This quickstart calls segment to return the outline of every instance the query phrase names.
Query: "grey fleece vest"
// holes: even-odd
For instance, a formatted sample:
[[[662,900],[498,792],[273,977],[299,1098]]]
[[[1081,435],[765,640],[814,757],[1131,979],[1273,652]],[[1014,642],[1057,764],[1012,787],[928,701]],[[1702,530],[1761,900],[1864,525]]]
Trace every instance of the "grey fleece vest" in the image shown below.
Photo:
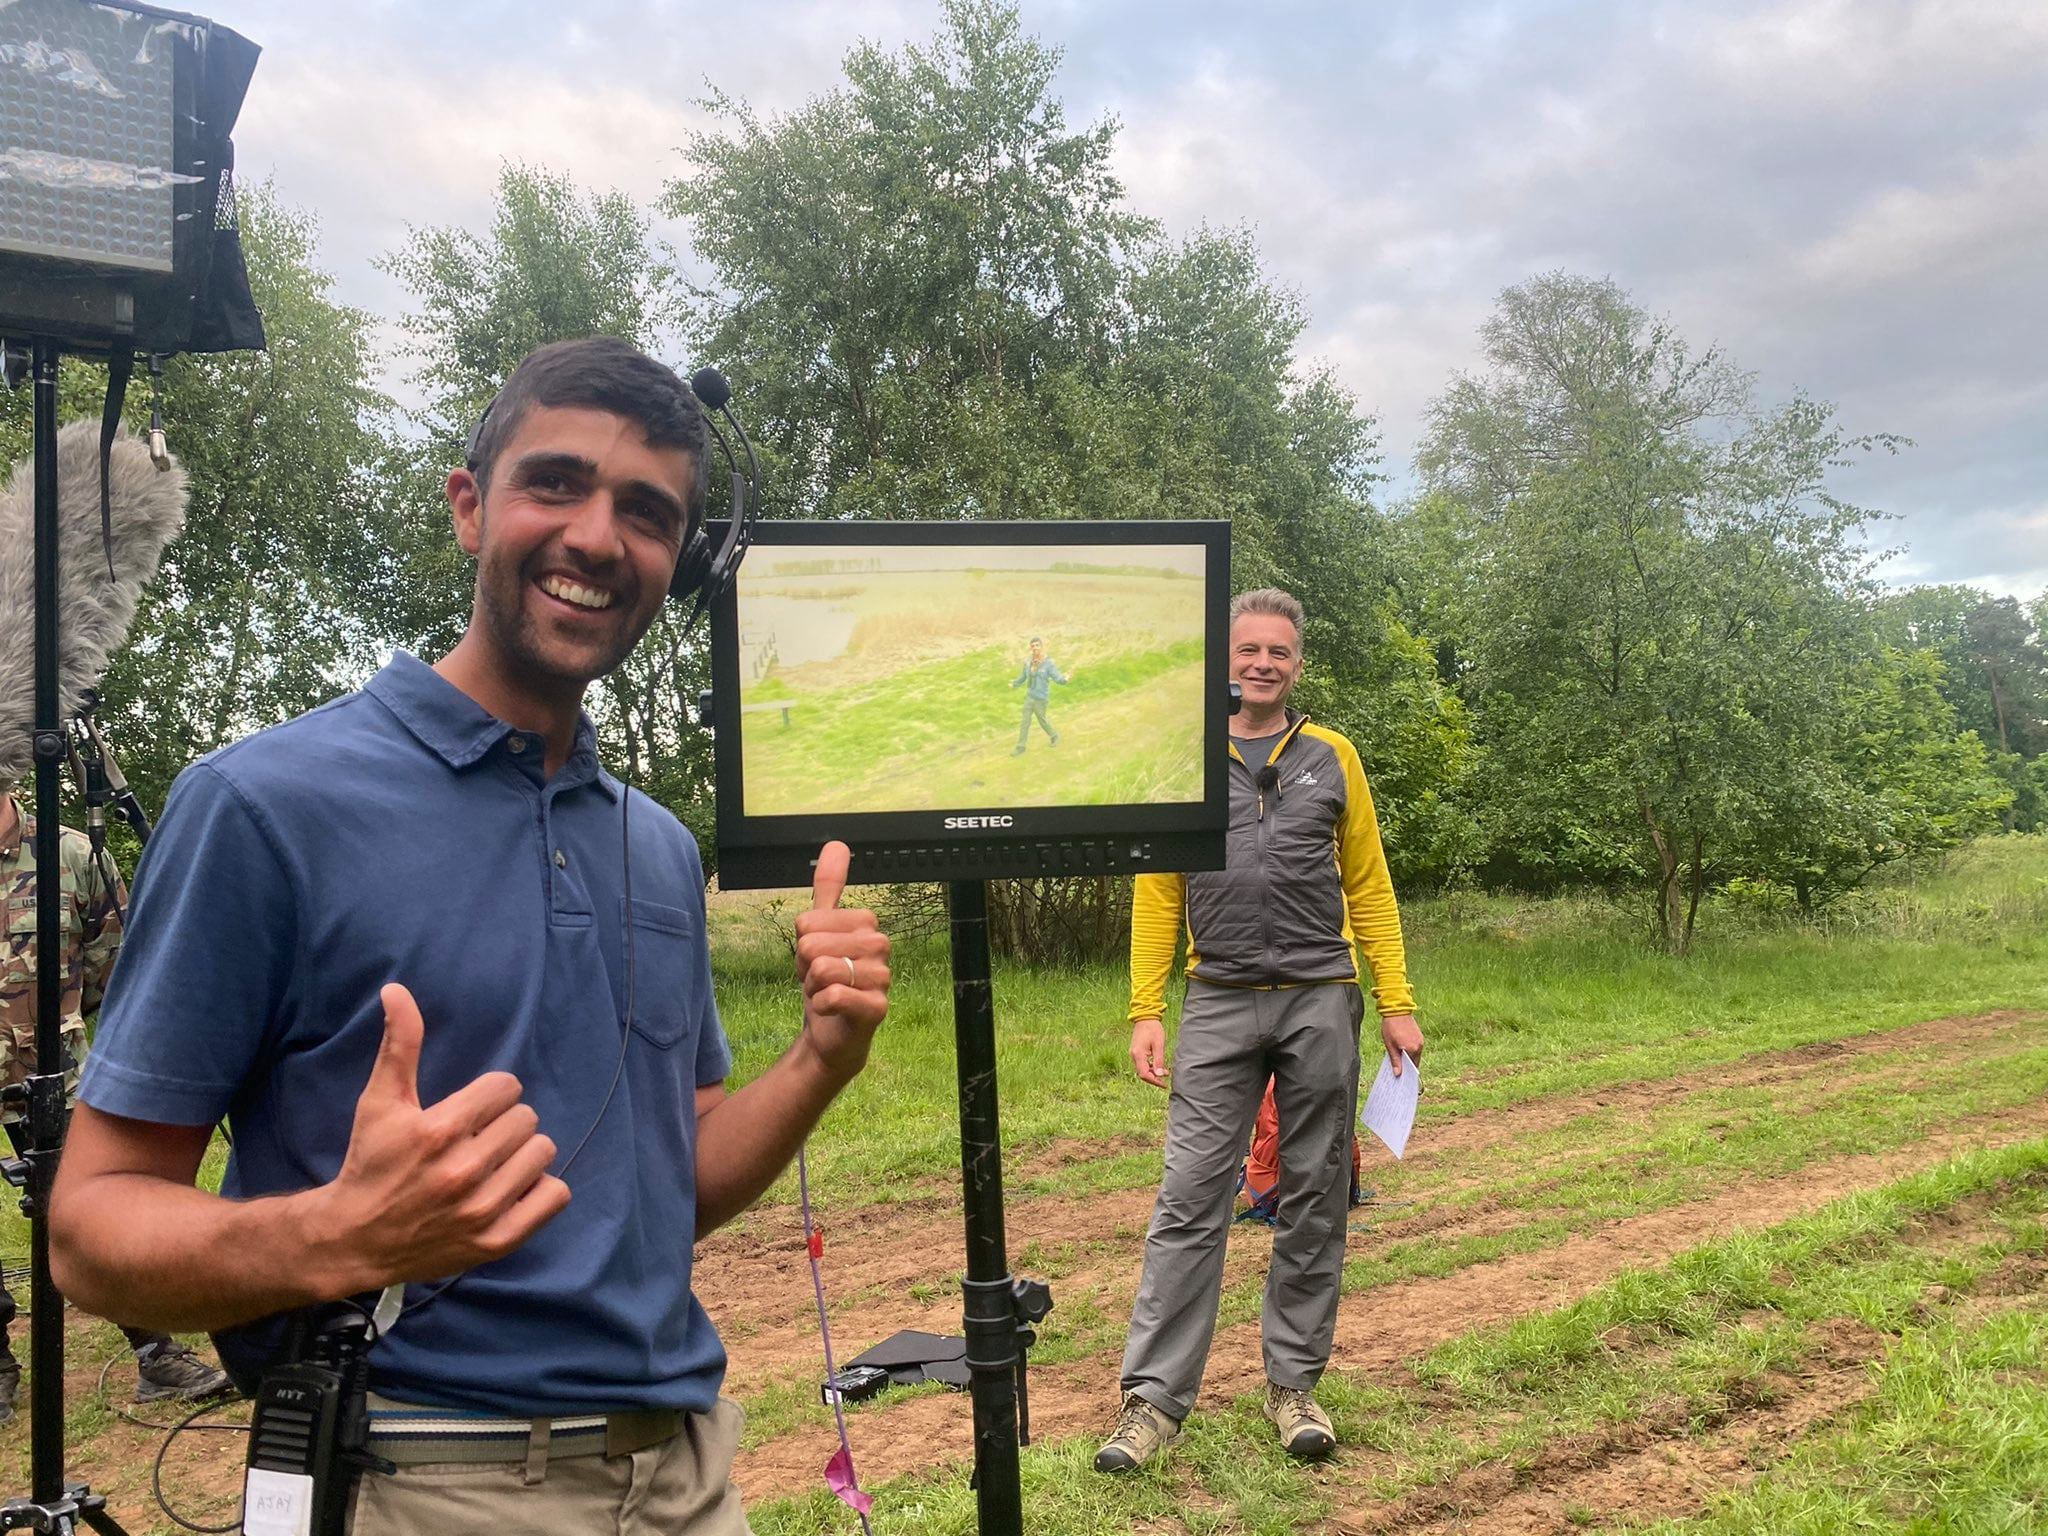
[[[1195,959],[1189,974],[1198,979],[1227,985],[1262,986],[1357,979],[1357,969],[1346,927],[1346,903],[1336,856],[1336,834],[1346,812],[1347,786],[1338,754],[1329,743],[1302,731],[1306,717],[1289,710],[1290,731],[1278,748],[1276,787],[1262,791],[1257,778],[1264,763],[1245,763],[1234,752],[1230,761],[1230,810],[1225,869],[1187,875],[1186,911]]]

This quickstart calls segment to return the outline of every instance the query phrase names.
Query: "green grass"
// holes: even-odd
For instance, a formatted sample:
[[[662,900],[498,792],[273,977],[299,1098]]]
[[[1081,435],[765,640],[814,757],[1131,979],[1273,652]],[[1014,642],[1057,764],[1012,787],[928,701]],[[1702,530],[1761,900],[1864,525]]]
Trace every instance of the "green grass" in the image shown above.
[[[1659,1434],[1704,1436],[1814,1357],[1828,1323],[1851,1318],[1893,1339],[1864,1406],[1789,1455],[1754,1487],[1680,1531],[2018,1531],[2048,1524],[2023,1498],[2043,1483],[2042,1338],[2032,1314],[1993,1315],[1925,1301],[1933,1285],[1963,1299],[2002,1256],[2048,1251],[2041,1144],[1971,1158],[1766,1233],[1732,1238],[1603,1288],[1578,1305],[1450,1342],[1418,1361],[1416,1382],[1330,1373],[1322,1394],[1357,1458],[1315,1473],[1287,1463],[1249,1400],[1198,1416],[1169,1464],[1117,1481],[1092,1473],[1087,1439],[1031,1447],[1022,1464],[1032,1530],[1063,1536],[1113,1532],[1280,1533],[1323,1521],[1347,1501],[1426,1500],[1476,1468],[1528,1468],[1562,1437],[1620,1434],[1653,1422]],[[1574,1119],[1424,1165],[1376,1162],[1367,1179],[1405,1211],[1477,1219],[1473,1230],[1355,1239],[1344,1283],[1354,1292],[1555,1244],[1577,1231],[1849,1155],[1906,1148],[1972,1115],[2010,1110],[2048,1096],[2048,1028],[2027,1024],[1955,1061],[1924,1043],[1777,1079],[1720,1083],[1714,1069],[1754,1054],[1987,1009],[2048,1009],[2048,838],[2000,838],[1854,897],[1814,925],[1741,906],[1709,910],[1695,955],[1679,961],[1652,952],[1633,908],[1583,896],[1534,901],[1469,894],[1411,902],[1405,912],[1429,1049],[1420,1144],[1461,1117],[1545,1098],[1694,1074],[1693,1090],[1644,1110],[1586,1105]],[[1135,1081],[1128,1062],[1122,965],[1038,970],[999,963],[994,984],[1008,1193],[1072,1199],[1153,1186],[1167,1097]],[[811,1139],[812,1181],[828,1228],[866,1208],[935,1197],[933,1266],[912,1299],[957,1295],[953,1201],[959,1158],[949,962],[943,940],[901,944],[895,1002],[870,1064]],[[800,1019],[787,950],[758,906],[713,911],[718,995],[743,1082],[787,1048]],[[889,1484],[878,1530],[941,1533],[974,1529],[974,1498],[960,1466]],[[1046,1366],[1112,1354],[1127,1322],[1122,1304],[1068,1287],[1033,1357]],[[818,1421],[809,1369],[769,1379],[748,1401],[750,1446]],[[1138,1236],[1104,1224],[1099,1238],[1013,1253],[1017,1269],[1054,1277],[1137,1253]],[[823,1495],[762,1505],[751,1516],[763,1534],[852,1529],[850,1515]],[[26,1253],[26,1226],[10,1211],[0,1221],[0,1252]],[[1226,1321],[1255,1314],[1257,1283],[1226,1293]],[[73,1404],[75,1439],[103,1432],[104,1411]],[[1966,1241],[1941,1225],[1960,1206],[1974,1224]],[[1563,1519],[1597,1525],[1598,1508],[1575,1503]],[[1365,1210],[1354,1217],[1370,1231],[1394,1213]],[[902,1397],[858,1407],[858,1423]],[[793,1177],[769,1198],[793,1201]]]
[[[1419,1137],[1450,1117],[1528,1100],[1704,1070],[1755,1053],[1994,1008],[2048,1009],[2048,837],[1990,839],[1954,856],[1944,871],[1880,888],[1818,929],[1780,918],[1711,914],[1694,955],[1680,960],[1652,952],[1630,909],[1578,896],[1542,901],[1468,895],[1409,903],[1405,917],[1428,1051]],[[1167,1096],[1137,1081],[1128,1063],[1127,978],[1121,965],[1036,971],[998,962],[993,985],[1005,1159],[1011,1166],[1060,1140],[1125,1143],[1118,1152],[1018,1179],[1012,1191],[1076,1196],[1155,1182]],[[948,950],[942,938],[900,945],[892,1010],[867,1070],[834,1107],[812,1140],[813,1177],[834,1203],[854,1207],[936,1192],[958,1177],[957,1100]],[[735,1083],[757,1074],[788,1046],[799,1021],[786,951],[760,927],[715,938],[719,1001],[736,1057]],[[1889,1113],[1881,1097],[1861,1111],[1872,1125]],[[787,1180],[769,1198],[794,1199]]]
[[[1903,1536],[2019,1536],[2048,1527],[2048,1316],[2016,1310],[1973,1322],[1948,1321],[1902,1341],[1879,1374],[1876,1398],[1847,1426],[1813,1440],[1751,1489],[1726,1496],[1708,1516],[1650,1527],[1659,1536],[1746,1536],[1763,1531],[1785,1536],[1832,1536],[1840,1531]]]
[[[1333,1370],[1318,1391],[1346,1444],[1358,1450],[1332,1470],[1310,1471],[1285,1460],[1250,1397],[1190,1420],[1185,1442],[1161,1463],[1117,1480],[1093,1473],[1086,1438],[1035,1446],[1023,1452],[1023,1482],[1033,1530],[1052,1536],[1096,1536],[1174,1520],[1164,1528],[1206,1533],[1295,1531],[1326,1517],[1338,1497],[1429,1502],[1435,1489],[1456,1503],[1459,1476],[1489,1466],[1528,1469],[1545,1449],[1569,1440],[1633,1442],[1643,1429],[1673,1437],[1709,1434],[1744,1408],[1768,1401],[1827,1348],[1826,1324],[1846,1318],[1893,1336],[1872,1405],[1852,1429],[1797,1454],[1773,1477],[1691,1532],[1858,1530],[1857,1523],[1783,1524],[1778,1516],[1823,1489],[1877,1485],[1891,1509],[1980,1509],[2002,1517],[2042,1490],[2045,1320],[2024,1311],[1964,1322],[1955,1306],[2007,1258],[2042,1253],[2048,1204],[2048,1141],[1969,1156],[1836,1203],[1809,1217],[1702,1246],[1659,1268],[1628,1271],[1573,1305],[1453,1339],[1420,1359],[1413,1384],[1390,1386]],[[877,1492],[876,1531],[953,1533],[974,1529],[964,1470],[956,1467],[885,1483]],[[851,1526],[825,1495],[762,1504],[749,1513],[762,1536]],[[1872,1529],[2020,1531],[2030,1524],[1875,1524]],[[1968,1406],[1979,1422],[1961,1426],[1943,1397]],[[1595,1524],[1597,1512],[1578,1505],[1569,1523]],[[1842,1508],[1865,1508],[1873,1495],[1850,1495]]]
[[[1696,1248],[1660,1268],[1630,1270],[1570,1306],[1462,1337],[1431,1352],[1416,1368],[1419,1380],[1480,1396],[1539,1393],[1582,1380],[1587,1365],[1621,1363],[1613,1337],[1625,1329],[1634,1349],[1657,1337],[1698,1338],[1745,1312],[1764,1308],[1801,1322],[1842,1315],[1888,1331],[1904,1326],[1921,1291],[1938,1276],[1955,1286],[2009,1253],[2027,1251],[2037,1235],[2035,1219],[2048,1210],[2048,1140],[1962,1157],[1873,1191],[1859,1192],[1804,1218]],[[1915,1225],[1987,1193],[1995,1198],[2009,1230],[2003,1239],[1983,1244],[1967,1259],[1957,1259],[1938,1247],[1903,1246],[1897,1241]]]
[[[1407,909],[1412,961],[1426,1029],[1439,1055],[1431,1111],[1449,1115],[1538,1096],[1666,1075],[1771,1048],[1783,1048],[1947,1014],[2048,1002],[2048,836],[1988,839],[1952,856],[1944,870],[1877,886],[1814,926],[1788,918],[1710,910],[1692,956],[1659,955],[1647,942],[1635,907],[1575,896],[1540,902],[1469,895],[1412,903]]]

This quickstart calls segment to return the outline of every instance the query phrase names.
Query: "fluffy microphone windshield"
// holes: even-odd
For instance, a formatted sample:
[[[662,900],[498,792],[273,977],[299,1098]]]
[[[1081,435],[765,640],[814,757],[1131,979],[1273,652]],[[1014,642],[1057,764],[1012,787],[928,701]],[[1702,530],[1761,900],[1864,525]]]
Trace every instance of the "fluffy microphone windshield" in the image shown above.
[[[141,595],[169,543],[184,525],[188,481],[182,467],[158,470],[145,443],[123,433],[113,442],[109,473],[113,576],[110,580],[101,522],[98,423],[80,420],[58,431],[59,707],[62,717],[76,710],[126,636]],[[34,705],[33,462],[18,463],[0,497],[0,785],[18,782],[30,772]]]

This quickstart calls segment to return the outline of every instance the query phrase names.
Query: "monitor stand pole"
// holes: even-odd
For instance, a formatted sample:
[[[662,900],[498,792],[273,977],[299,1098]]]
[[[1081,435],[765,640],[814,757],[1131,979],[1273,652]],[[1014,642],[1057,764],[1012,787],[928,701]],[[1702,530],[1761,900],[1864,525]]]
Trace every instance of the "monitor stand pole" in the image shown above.
[[[1018,1447],[1029,1442],[1024,1350],[1036,1339],[1033,1327],[1052,1307],[1045,1284],[1011,1276],[1006,1257],[986,884],[978,880],[948,882],[967,1262],[963,1283],[966,1358],[971,1374],[978,1523],[981,1536],[1021,1536],[1023,1529]]]

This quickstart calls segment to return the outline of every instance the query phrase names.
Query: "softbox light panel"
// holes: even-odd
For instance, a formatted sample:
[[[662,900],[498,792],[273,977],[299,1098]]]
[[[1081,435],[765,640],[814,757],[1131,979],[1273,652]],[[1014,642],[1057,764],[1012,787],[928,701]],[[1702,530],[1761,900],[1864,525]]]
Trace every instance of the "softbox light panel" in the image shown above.
[[[18,340],[41,336],[85,352],[177,353],[261,346],[262,338],[233,221],[231,133],[259,53],[254,44],[209,20],[126,0],[0,0],[0,333]]]
[[[16,0],[0,9],[0,250],[156,273],[172,272],[175,224],[173,190],[180,180],[173,163],[174,49],[146,16],[77,0]]]

